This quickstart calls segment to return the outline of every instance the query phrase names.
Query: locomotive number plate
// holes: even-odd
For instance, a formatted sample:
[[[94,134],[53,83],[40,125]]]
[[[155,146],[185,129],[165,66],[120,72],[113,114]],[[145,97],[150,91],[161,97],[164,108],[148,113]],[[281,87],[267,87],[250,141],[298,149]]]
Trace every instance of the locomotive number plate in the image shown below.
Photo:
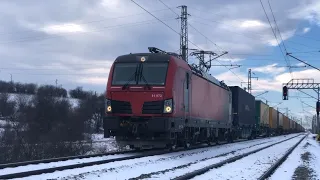
[[[163,95],[161,94],[152,94],[151,96],[154,98],[162,98]]]

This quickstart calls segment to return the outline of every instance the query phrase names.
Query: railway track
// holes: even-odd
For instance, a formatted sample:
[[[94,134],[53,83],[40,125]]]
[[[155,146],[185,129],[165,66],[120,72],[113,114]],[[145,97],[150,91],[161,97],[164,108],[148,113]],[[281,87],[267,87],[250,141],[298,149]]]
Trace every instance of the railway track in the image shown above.
[[[1,170],[1,169],[17,167],[22,166],[38,164],[49,163],[57,162],[62,161],[73,160],[80,159],[78,160],[89,158],[100,157],[104,156],[117,155],[131,153],[137,153],[142,152],[149,151],[151,150],[143,150],[145,151],[137,150],[130,150],[126,151],[116,151],[112,152],[95,154],[89,155],[71,156],[55,158],[46,159],[29,161],[17,162],[14,163],[0,164],[0,172]]]
[[[298,145],[307,135],[303,135],[303,137],[299,137],[302,135],[297,135],[299,136],[292,137],[269,145],[259,148],[253,150],[248,152],[233,156],[222,161],[212,164],[206,166],[173,178],[174,180],[199,179],[209,179],[214,177],[214,179],[220,179],[216,177],[220,177],[222,179],[231,178],[229,179],[240,178],[235,176],[239,171],[238,175],[242,175],[246,173],[246,169],[252,169],[255,175],[262,174],[258,177],[254,177],[250,176],[249,178],[263,180],[270,176],[274,171]],[[268,150],[279,153],[284,153],[275,163],[270,163],[269,157],[265,157],[264,151]],[[288,147],[287,151],[281,152],[281,145]],[[257,157],[261,157],[257,159],[259,160],[254,160],[250,157],[255,153]],[[238,162],[240,161],[238,160],[247,158],[248,161],[243,161],[249,163]],[[231,175],[227,177],[225,176],[220,176],[224,174],[228,174]],[[264,168],[259,169],[253,165],[255,165]],[[224,171],[228,169],[230,171]],[[248,178],[242,177],[240,177],[246,179]],[[252,159],[250,163],[250,158]]]
[[[61,171],[92,166],[106,164],[112,162],[122,161],[142,158],[151,156],[162,155],[175,152],[186,151],[186,149],[179,149],[172,151],[157,149],[159,150],[128,151],[126,152],[116,152],[104,154],[83,156],[78,156],[59,158],[43,160],[16,163],[0,165],[0,179],[5,179],[20,178],[25,177],[47,173],[52,173],[56,171]],[[187,151],[195,149],[207,148],[208,145],[205,146],[201,145],[195,147],[189,148]],[[259,143],[260,140],[256,139],[257,140],[250,140],[250,141]],[[233,143],[247,141],[249,140],[239,140]],[[227,144],[229,143],[220,143],[219,145]],[[45,168],[43,165],[45,162]],[[215,144],[211,146],[216,146]]]
[[[113,162],[133,159],[165,154],[167,153],[184,151],[187,149],[180,148],[175,149],[177,150],[171,151],[161,149],[153,150],[139,150],[120,152],[114,152],[99,154],[92,155],[76,156],[56,158],[41,160],[30,161],[14,163],[6,164],[0,164],[0,179],[6,179],[19,178],[46,173],[51,173],[57,171],[61,171],[70,169],[86,167],[90,166],[103,164]],[[187,150],[199,149],[208,147],[208,145],[200,145],[188,148]],[[220,142],[219,144],[215,144],[210,146],[215,146],[219,145],[230,144],[226,142]],[[233,143],[247,141],[249,140],[235,140]],[[42,168],[45,166],[42,164],[46,164],[46,168]],[[257,139],[251,141],[259,141]],[[62,164],[60,165],[56,163]]]
[[[257,179],[262,180],[269,178],[275,171],[287,158],[293,151],[308,135],[307,135],[299,141],[297,143],[284,153],[284,155],[280,158],[266,171]]]
[[[155,155],[164,152],[160,150],[134,150],[132,151],[115,152],[107,153],[90,155],[78,156],[65,157],[49,159],[32,161],[18,162],[19,163],[1,164],[0,167],[0,179],[5,179],[20,178],[39,174],[48,173],[70,169],[102,164],[107,163],[124,160],[132,159],[141,157],[149,155]],[[46,166],[46,168],[42,167]]]

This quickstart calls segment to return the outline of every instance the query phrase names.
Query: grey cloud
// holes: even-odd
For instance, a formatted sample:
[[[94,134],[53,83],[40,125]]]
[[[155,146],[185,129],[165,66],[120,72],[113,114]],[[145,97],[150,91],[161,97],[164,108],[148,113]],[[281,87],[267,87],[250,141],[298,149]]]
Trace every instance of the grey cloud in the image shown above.
[[[18,4],[11,1],[1,1],[0,10],[1,14],[0,22],[6,26],[0,27],[0,61],[2,67],[21,67],[15,63],[22,63],[37,67],[47,64],[64,63],[68,70],[46,70],[23,71],[5,70],[0,72],[1,77],[8,80],[8,73],[21,73],[14,75],[14,80],[44,83],[53,83],[56,78],[66,87],[72,87],[77,85],[75,78],[82,78],[75,76],[57,76],[25,75],[23,74],[66,73],[81,72],[79,67],[87,67],[94,68],[104,66],[119,55],[132,52],[147,52],[147,46],[155,46],[167,50],[174,51],[179,49],[179,36],[159,22],[135,26],[127,24],[151,20],[156,21],[153,17],[145,12],[129,0],[118,0],[112,1],[108,0],[80,1],[73,0],[65,1],[60,0],[52,1],[24,1]],[[228,24],[229,20],[257,19],[267,23],[259,1],[253,0],[224,2],[220,1],[205,0],[200,3],[191,0],[185,1],[174,1],[162,0],[178,13],[180,10],[174,7],[184,4],[189,6],[190,22],[196,21],[193,25],[217,44],[232,53],[262,52],[265,46],[254,33],[267,35],[267,38],[273,38],[270,28],[254,31],[241,31],[235,27],[231,27],[227,30],[223,29],[223,24],[205,21],[195,17],[210,19]],[[290,9],[297,8],[298,0],[287,2],[271,1],[280,28],[283,33],[295,29],[298,22],[297,19],[287,19],[287,13]],[[135,0],[140,4],[162,19],[172,19],[165,22],[178,31],[180,30],[179,23],[173,19],[177,16],[169,10],[153,12],[154,10],[167,9],[159,1]],[[64,23],[78,23],[88,29],[86,33],[62,34],[47,34],[39,29],[44,26]],[[200,45],[210,49],[216,50],[217,48],[209,42],[207,44],[203,37],[189,27],[191,40]],[[89,81],[86,87],[103,89],[106,85],[91,85]],[[216,73],[223,72],[225,68],[220,68]],[[204,25],[199,22],[211,24],[211,26]],[[87,63],[91,66],[79,65]],[[125,26],[109,28],[119,25]],[[107,73],[100,76],[107,76]],[[193,46],[189,42],[189,47]],[[264,4],[267,9],[267,3]],[[128,16],[122,18],[119,16]]]

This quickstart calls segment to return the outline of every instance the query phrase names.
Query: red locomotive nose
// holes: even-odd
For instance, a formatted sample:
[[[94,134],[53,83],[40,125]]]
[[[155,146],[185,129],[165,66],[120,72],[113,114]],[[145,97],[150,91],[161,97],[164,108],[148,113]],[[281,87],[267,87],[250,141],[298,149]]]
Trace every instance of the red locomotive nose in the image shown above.
[[[164,95],[163,96],[164,92],[150,90],[152,91],[144,91],[144,89],[142,86],[139,91],[138,89],[140,88],[136,87],[131,91],[124,91],[112,92],[111,95],[112,99],[115,99],[122,102],[127,102],[128,106],[130,106],[131,112],[130,114],[134,116],[143,116],[144,112],[143,113],[144,109],[155,108],[156,104],[156,102],[161,102],[165,99],[163,99]],[[159,111],[163,112],[163,108],[162,103],[159,107]],[[151,101],[152,102],[154,103],[152,105]],[[123,107],[118,107],[121,108]]]

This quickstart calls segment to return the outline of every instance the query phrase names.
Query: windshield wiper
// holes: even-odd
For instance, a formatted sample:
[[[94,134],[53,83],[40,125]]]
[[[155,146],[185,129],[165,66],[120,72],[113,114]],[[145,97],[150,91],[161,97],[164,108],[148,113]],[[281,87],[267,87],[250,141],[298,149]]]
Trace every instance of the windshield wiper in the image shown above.
[[[137,69],[138,64],[136,67],[136,68],[135,72],[134,72],[126,83],[122,86],[122,90],[126,89],[131,81],[134,80],[136,81],[138,76],[138,71],[137,73],[138,69],[137,71],[138,67]]]
[[[149,85],[142,72],[143,72],[142,69],[143,71],[143,66],[141,63],[140,77],[140,81],[142,79],[144,82],[146,86],[149,90],[151,90],[151,86]]]

